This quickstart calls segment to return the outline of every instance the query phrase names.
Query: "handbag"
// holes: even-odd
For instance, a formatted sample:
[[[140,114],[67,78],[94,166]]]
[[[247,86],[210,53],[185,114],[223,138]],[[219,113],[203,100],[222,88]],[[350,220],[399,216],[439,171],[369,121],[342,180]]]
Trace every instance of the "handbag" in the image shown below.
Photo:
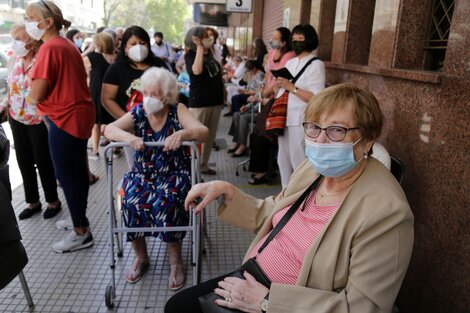
[[[280,231],[287,223],[314,188],[316,187],[323,176],[321,174],[302,194],[289,209],[273,229],[263,244],[258,250],[257,256],[259,255],[267,245]],[[256,256],[247,260],[243,265],[233,272],[227,275],[226,277],[235,277],[245,279],[242,272],[246,271],[252,275],[257,281],[265,286],[265,287],[270,288],[271,282],[262,269],[256,260]],[[198,298],[201,309],[204,313],[229,313],[242,312],[242,311],[219,306],[214,301],[218,299],[225,299],[217,294],[213,291]]]
[[[286,90],[282,95],[274,100],[268,114],[266,121],[266,134],[273,136],[279,136],[283,135],[284,129],[286,126],[287,114],[287,110],[289,91]],[[314,57],[309,60],[294,78],[291,82],[294,84],[300,77],[306,69],[313,61],[319,59],[316,57]]]

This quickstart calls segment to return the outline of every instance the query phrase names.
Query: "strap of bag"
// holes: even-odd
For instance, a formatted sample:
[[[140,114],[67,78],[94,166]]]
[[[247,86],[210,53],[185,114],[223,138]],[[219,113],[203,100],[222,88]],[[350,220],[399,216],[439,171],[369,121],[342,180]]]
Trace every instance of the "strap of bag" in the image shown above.
[[[304,66],[301,70],[294,78],[292,81],[293,84],[295,84],[295,83],[300,77],[309,65],[315,60],[319,59],[318,57],[314,57],[310,59]]]
[[[287,223],[294,214],[298,208],[311,192],[318,184],[323,177],[321,174],[303,193],[295,202],[277,224],[263,244],[258,250],[258,254],[262,252],[262,251],[267,245],[280,231]]]

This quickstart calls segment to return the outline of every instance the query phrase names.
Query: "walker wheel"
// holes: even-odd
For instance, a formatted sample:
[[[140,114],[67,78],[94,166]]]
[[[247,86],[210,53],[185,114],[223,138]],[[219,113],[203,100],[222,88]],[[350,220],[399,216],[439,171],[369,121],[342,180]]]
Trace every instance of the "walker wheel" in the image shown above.
[[[114,297],[113,299],[114,290],[112,286],[110,285],[109,284],[106,288],[105,297],[105,301],[107,308],[109,308],[110,309],[114,307]]]

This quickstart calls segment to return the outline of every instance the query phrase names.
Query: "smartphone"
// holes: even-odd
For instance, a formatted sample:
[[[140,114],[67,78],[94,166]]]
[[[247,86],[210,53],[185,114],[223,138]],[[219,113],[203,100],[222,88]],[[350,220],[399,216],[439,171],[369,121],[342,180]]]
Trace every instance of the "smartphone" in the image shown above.
[[[294,78],[287,68],[283,67],[285,68],[283,68],[276,70],[271,70],[271,72],[277,79],[277,77],[281,77],[285,78],[289,80],[292,80]]]

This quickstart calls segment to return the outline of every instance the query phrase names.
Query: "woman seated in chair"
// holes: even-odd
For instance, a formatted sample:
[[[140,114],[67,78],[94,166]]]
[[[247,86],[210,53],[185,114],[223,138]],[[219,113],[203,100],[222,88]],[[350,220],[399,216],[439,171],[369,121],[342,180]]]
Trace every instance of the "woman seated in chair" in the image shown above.
[[[213,181],[193,186],[185,202],[186,208],[195,206],[195,212],[200,212],[214,199],[223,196],[224,202],[217,210],[219,219],[257,233],[245,256],[245,261],[253,257],[272,284],[267,288],[245,270],[243,279],[224,275],[187,289],[172,297],[166,304],[165,312],[202,312],[197,298],[213,291],[221,298],[214,301],[219,306],[247,312],[263,312],[368,313],[391,312],[410,260],[413,244],[413,216],[402,189],[390,172],[370,155],[372,146],[381,133],[383,116],[377,101],[373,94],[352,85],[344,84],[331,87],[319,93],[308,103],[303,124],[307,159],[300,164],[291,177],[287,186],[278,196],[261,200],[248,195],[230,183],[223,181]],[[263,245],[275,227],[274,238],[269,238],[267,246]]]
[[[122,117],[105,128],[105,136],[111,140],[127,142],[135,150],[134,161],[131,171],[125,174],[123,182],[124,195],[122,201],[125,227],[187,226],[189,217],[183,208],[183,202],[191,186],[190,169],[190,155],[188,149],[180,148],[183,141],[194,140],[198,142],[204,142],[208,135],[208,129],[200,123],[184,105],[177,103],[178,89],[175,77],[165,69],[153,67],[147,70],[141,77],[144,100]],[[153,236],[158,237],[168,244],[170,264],[169,289],[176,290],[182,287],[185,279],[182,262],[181,245],[185,232],[154,232]],[[128,283],[135,283],[140,279],[150,263],[144,236],[151,233],[142,233],[128,233],[128,239],[132,244],[136,257],[126,277]],[[164,147],[146,147],[144,142],[164,142]]]

